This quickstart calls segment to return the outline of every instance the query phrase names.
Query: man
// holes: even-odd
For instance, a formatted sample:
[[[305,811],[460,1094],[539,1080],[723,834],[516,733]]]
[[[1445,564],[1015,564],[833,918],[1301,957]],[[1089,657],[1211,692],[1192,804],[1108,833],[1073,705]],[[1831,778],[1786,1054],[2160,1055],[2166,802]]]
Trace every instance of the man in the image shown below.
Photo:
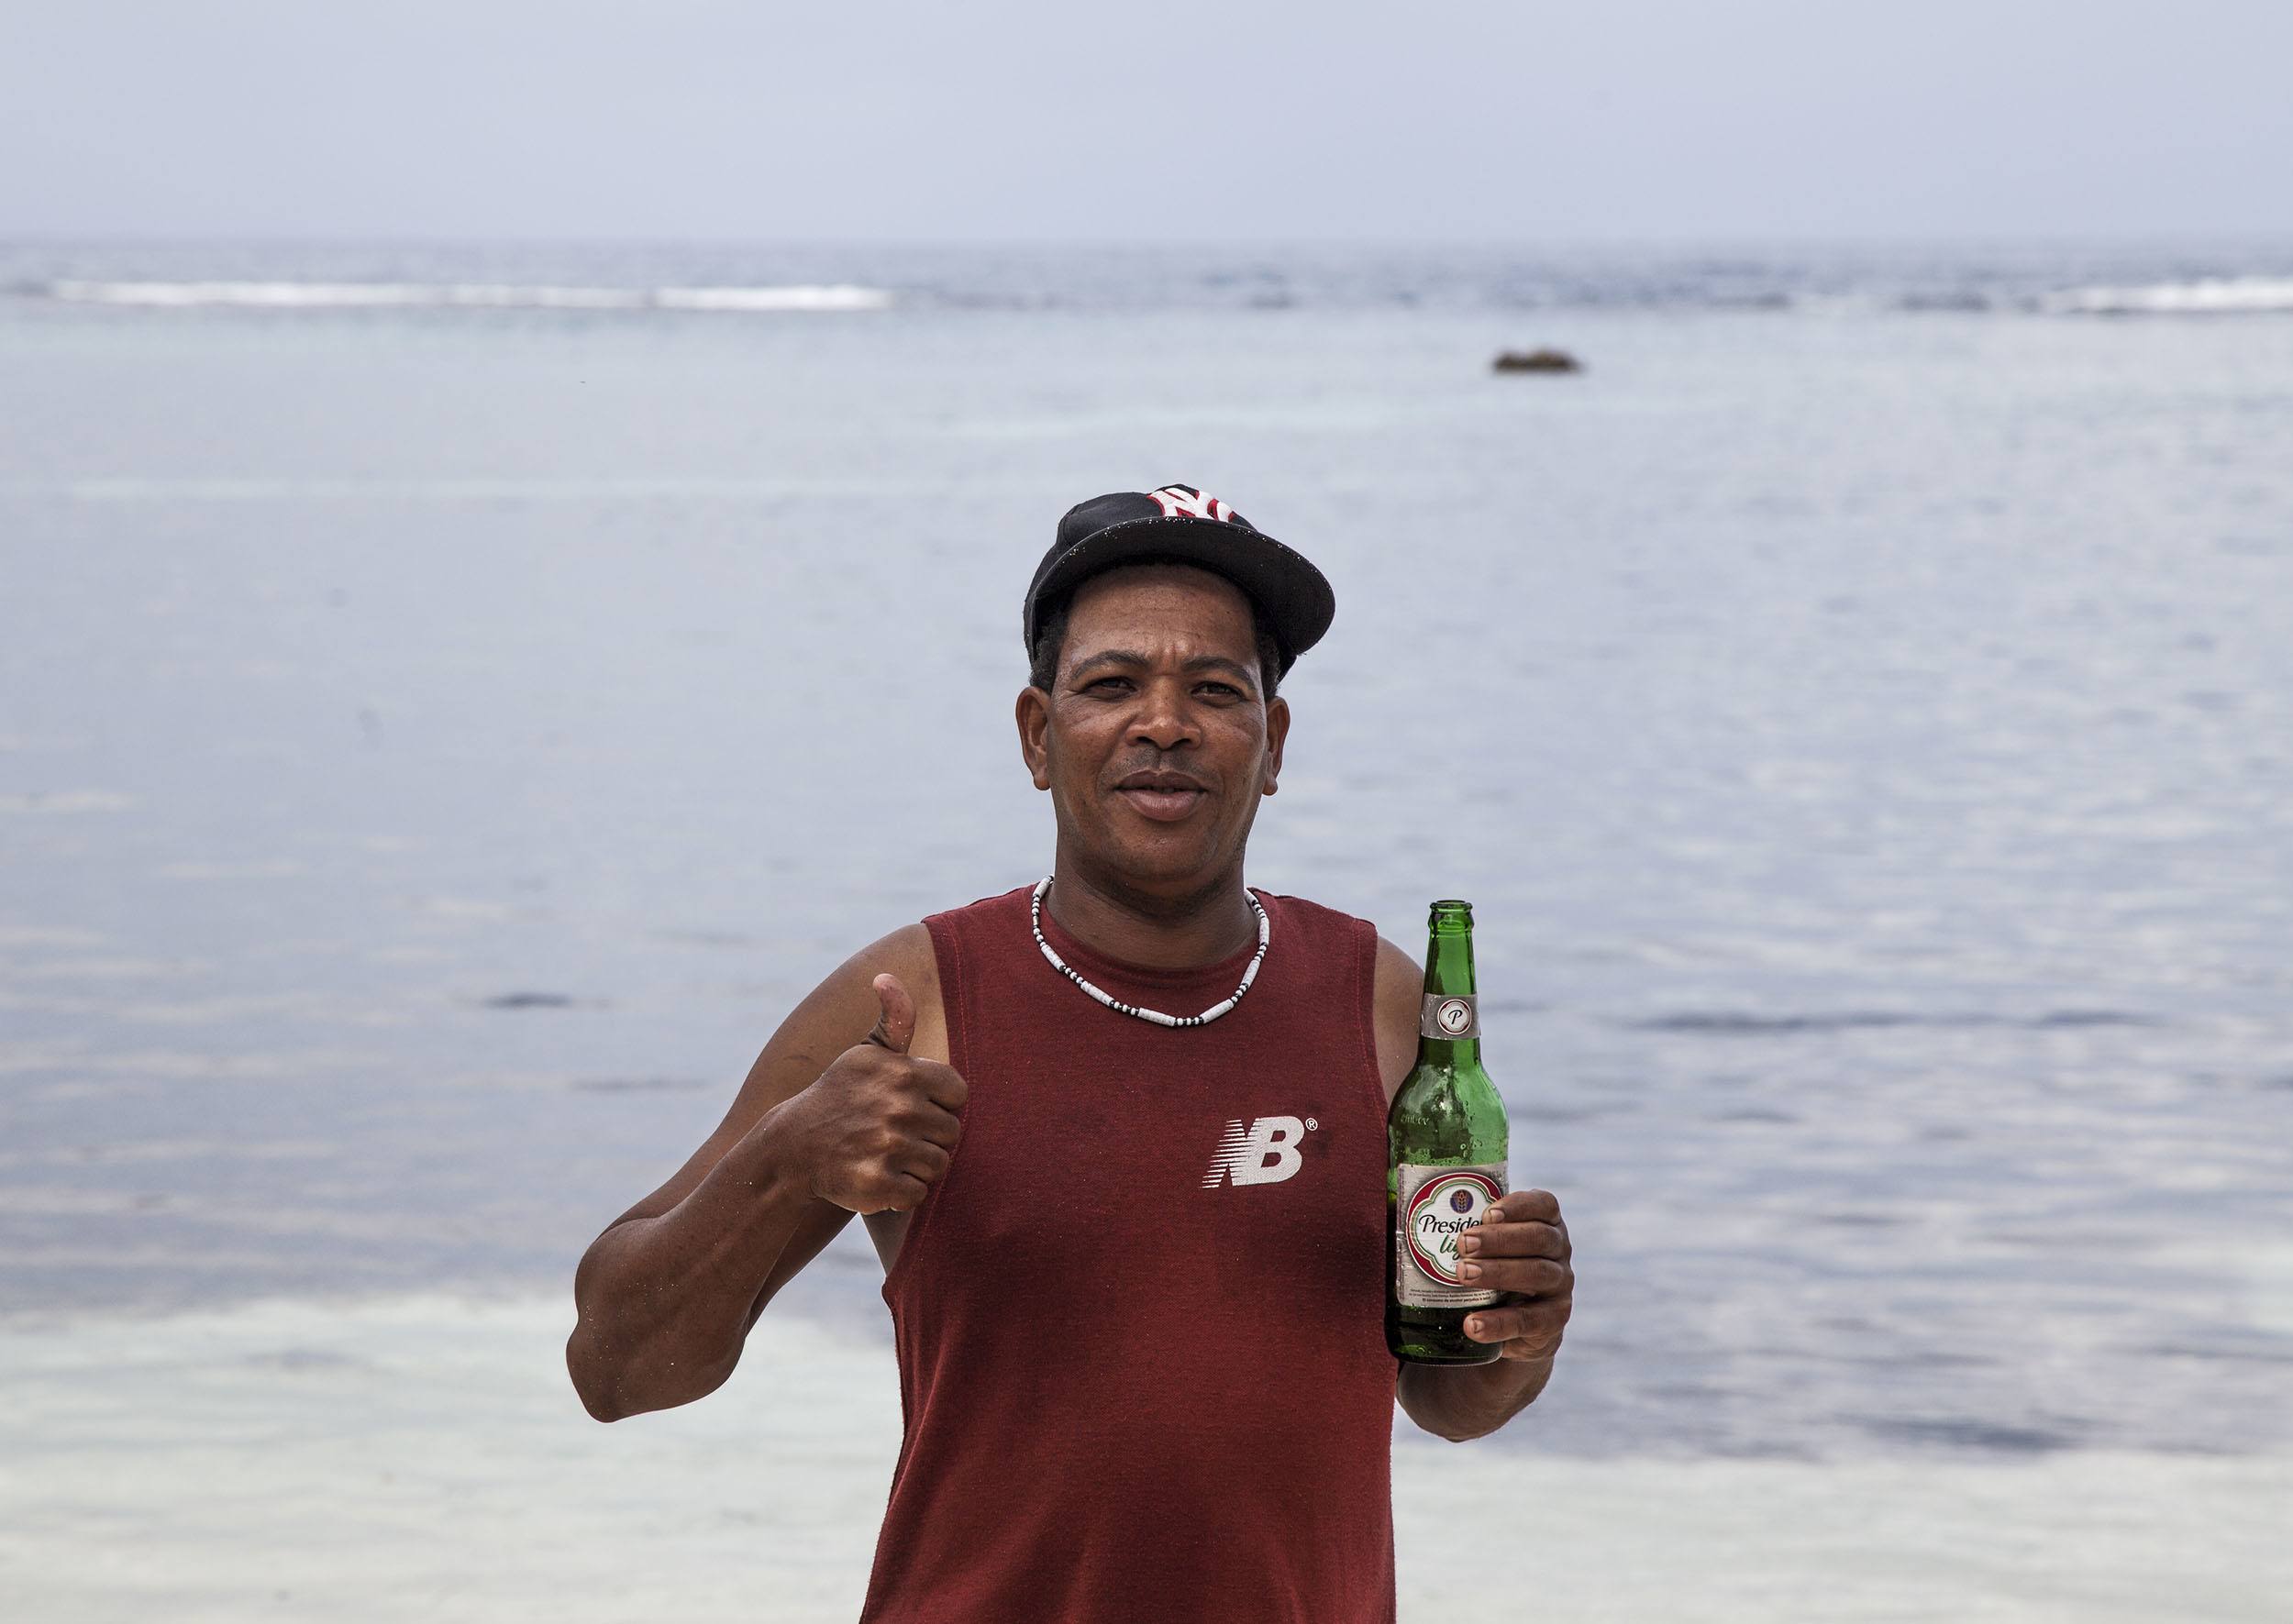
[[[862,1618],[872,1623],[1391,1619],[1395,1611],[1389,1449],[1393,1400],[1427,1431],[1460,1441],[1500,1427],[1543,1389],[1570,1308],[1569,1241],[1549,1193],[1514,1191],[1460,1243],[1483,1285],[1516,1295],[1468,1322],[1502,1358],[1479,1366],[1397,1365],[1383,1343],[1385,1111],[1418,1048],[1423,970],[1365,920],[1244,885],[1244,850],[1260,797],[1275,794],[1291,713],[1276,684],[1334,618],[1334,596],[1314,566],[1191,486],[1084,502],[1064,516],[1022,609],[1032,676],[1015,708],[1022,754],[1058,823],[1052,876],[892,932],[832,972],[772,1035],[720,1127],[673,1178],[611,1225],[581,1262],[569,1364],[585,1406],[601,1420],[692,1401],[724,1383],[770,1298],[858,1211],[885,1265],[906,1427]]]

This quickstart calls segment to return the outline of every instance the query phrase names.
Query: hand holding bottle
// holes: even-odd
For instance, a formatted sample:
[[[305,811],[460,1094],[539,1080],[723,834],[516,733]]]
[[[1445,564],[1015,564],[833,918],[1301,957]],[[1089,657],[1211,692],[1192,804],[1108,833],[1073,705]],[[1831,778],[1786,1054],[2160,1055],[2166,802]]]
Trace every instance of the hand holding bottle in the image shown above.
[[[1497,1306],[1474,1311],[1465,1320],[1464,1331],[1476,1342],[1498,1343],[1501,1359],[1549,1361],[1554,1355],[1571,1311],[1573,1287],[1570,1242],[1556,1199],[1549,1191],[1531,1189],[1511,1192],[1484,1210],[1479,1223],[1460,1235],[1458,1272],[1465,1281],[1508,1295]]]

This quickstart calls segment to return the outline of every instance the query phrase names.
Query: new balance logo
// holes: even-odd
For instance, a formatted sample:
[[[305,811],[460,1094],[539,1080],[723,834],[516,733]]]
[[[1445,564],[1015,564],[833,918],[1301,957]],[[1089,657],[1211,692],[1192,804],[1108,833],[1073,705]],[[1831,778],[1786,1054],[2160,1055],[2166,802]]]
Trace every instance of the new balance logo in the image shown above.
[[[1288,1180],[1299,1171],[1303,1162],[1298,1144],[1304,1133],[1319,1127],[1315,1120],[1288,1116],[1256,1118],[1246,1130],[1241,1120],[1228,1121],[1211,1166],[1202,1181],[1202,1188],[1214,1188],[1229,1180],[1235,1186],[1268,1184]]]
[[[1224,501],[1209,494],[1182,485],[1171,485],[1146,493],[1159,504],[1165,517],[1191,516],[1224,522],[1231,519],[1233,509]]]

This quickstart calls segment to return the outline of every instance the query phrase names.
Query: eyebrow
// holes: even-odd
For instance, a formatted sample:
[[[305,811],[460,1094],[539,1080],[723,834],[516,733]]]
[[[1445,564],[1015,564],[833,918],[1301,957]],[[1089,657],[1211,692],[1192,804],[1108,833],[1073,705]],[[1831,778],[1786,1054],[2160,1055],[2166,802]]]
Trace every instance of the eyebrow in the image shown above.
[[[1224,657],[1205,654],[1186,661],[1180,669],[1187,672],[1215,671],[1235,676],[1255,691],[1257,677],[1249,668]],[[1108,649],[1096,652],[1076,662],[1071,669],[1074,674],[1105,664],[1141,668],[1151,666],[1153,662],[1146,654],[1127,649]]]

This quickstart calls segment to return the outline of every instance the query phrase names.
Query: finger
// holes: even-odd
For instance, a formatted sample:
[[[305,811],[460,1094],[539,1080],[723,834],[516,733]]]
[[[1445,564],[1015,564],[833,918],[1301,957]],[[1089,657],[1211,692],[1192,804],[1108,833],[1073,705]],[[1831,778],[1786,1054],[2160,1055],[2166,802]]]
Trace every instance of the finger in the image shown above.
[[[959,1111],[967,1101],[969,1090],[967,1082],[954,1067],[944,1063],[928,1060],[914,1061],[914,1073],[922,1086],[926,1099],[949,1111]]]
[[[1459,1252],[1464,1255],[1567,1258],[1571,1250],[1566,1232],[1556,1225],[1534,1221],[1501,1223],[1467,1229],[1458,1238]]]
[[[1482,1222],[1533,1221],[1558,1224],[1561,1219],[1557,1201],[1551,1192],[1540,1189],[1523,1189],[1511,1192],[1490,1206],[1483,1214]]]
[[[929,1142],[919,1141],[909,1146],[899,1157],[892,1170],[912,1177],[927,1186],[936,1183],[945,1175],[951,1159],[948,1150]]]
[[[910,1175],[900,1174],[893,1177],[889,1199],[883,1210],[898,1211],[908,1211],[918,1206],[929,1192],[929,1186]]]
[[[914,1001],[896,976],[887,972],[875,977],[871,984],[880,1000],[881,1013],[875,1025],[867,1035],[866,1042],[904,1055],[913,1038],[915,1018]]]
[[[962,1130],[961,1120],[957,1114],[927,1101],[919,1110],[915,1129],[916,1137],[952,1152],[959,1141]]]
[[[1460,1277],[1484,1289],[1493,1289],[1534,1297],[1550,1296],[1573,1290],[1573,1275],[1566,1264],[1547,1258],[1488,1258],[1459,1261]]]
[[[1568,1316],[1568,1304],[1565,1301],[1479,1310],[1468,1318],[1465,1327],[1468,1336],[1483,1342],[1506,1342],[1518,1339],[1540,1347],[1556,1344]]]
[[[1562,1331],[1556,1328],[1548,1334],[1512,1339],[1500,1346],[1500,1359],[1504,1360],[1534,1361],[1549,1361],[1563,1340]]]

